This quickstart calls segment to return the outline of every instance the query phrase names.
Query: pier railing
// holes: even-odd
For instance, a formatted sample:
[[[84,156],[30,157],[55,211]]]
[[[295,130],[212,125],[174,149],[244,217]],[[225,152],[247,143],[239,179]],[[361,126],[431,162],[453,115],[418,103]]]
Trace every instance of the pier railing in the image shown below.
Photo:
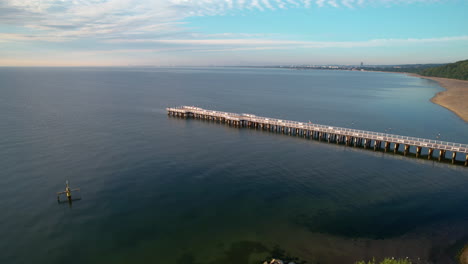
[[[299,129],[309,131],[317,131],[329,134],[331,134],[371,140],[382,142],[388,142],[414,146],[463,153],[468,153],[468,144],[455,143],[451,142],[421,138],[384,133],[361,130],[331,126],[316,124],[308,122],[302,122],[265,117],[258,116],[250,114],[243,114],[210,110],[203,109],[198,107],[190,106],[179,106],[165,109],[169,112],[174,112],[186,114],[193,114],[209,116],[219,118],[223,118],[227,120],[249,122],[261,124],[267,124],[273,126],[286,127],[294,129]]]

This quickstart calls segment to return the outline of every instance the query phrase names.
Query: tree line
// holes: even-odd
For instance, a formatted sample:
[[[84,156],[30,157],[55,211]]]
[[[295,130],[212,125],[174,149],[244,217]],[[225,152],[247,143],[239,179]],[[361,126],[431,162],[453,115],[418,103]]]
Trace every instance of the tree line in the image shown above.
[[[437,77],[451,78],[455,79],[468,80],[468,60],[462,60],[464,61],[460,61],[453,63],[448,64],[441,66],[428,68],[420,71],[419,74],[424,76]]]

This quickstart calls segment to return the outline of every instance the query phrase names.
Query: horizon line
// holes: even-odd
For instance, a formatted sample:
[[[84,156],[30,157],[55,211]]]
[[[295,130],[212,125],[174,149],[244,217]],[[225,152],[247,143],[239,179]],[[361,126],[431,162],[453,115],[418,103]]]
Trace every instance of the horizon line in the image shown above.
[[[164,67],[166,68],[189,67],[197,68],[206,67],[270,67],[289,67],[306,66],[310,67],[325,66],[354,66],[358,67],[381,66],[399,66],[422,65],[440,65],[454,63],[465,60],[467,59],[462,59],[451,62],[447,62],[415,63],[389,64],[365,64],[361,66],[360,63],[356,64],[303,64],[305,63],[297,64],[277,64],[255,65],[0,65],[0,68],[29,68],[27,67],[36,68],[42,67],[47,68],[53,68],[64,67],[68,68],[89,67],[95,68],[110,67],[122,68],[129,67],[156,67],[160,68]]]

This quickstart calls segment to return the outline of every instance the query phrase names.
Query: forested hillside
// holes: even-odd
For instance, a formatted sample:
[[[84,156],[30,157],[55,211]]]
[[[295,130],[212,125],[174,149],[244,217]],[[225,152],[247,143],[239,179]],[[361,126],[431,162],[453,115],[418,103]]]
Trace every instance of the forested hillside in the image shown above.
[[[465,61],[460,61],[441,66],[430,68],[425,69],[420,71],[419,74],[424,75],[422,76],[440,77],[457,79],[468,80],[468,60],[463,60]]]

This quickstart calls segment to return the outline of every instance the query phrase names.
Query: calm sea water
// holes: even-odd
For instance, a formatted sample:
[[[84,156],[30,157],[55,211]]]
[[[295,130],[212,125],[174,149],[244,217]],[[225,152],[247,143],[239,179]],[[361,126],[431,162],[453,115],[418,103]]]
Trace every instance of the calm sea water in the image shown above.
[[[458,249],[468,242],[468,168],[367,151],[249,129],[236,129],[203,121],[168,118],[164,107],[187,104],[213,109],[259,115],[421,137],[434,138],[439,132],[444,140],[468,144],[468,125],[448,110],[431,103],[429,99],[442,89],[434,82],[399,74],[333,71],[298,71],[275,69],[196,68],[0,68],[0,263],[176,263],[181,264],[256,263],[269,256],[283,252],[312,263],[348,263],[372,257],[408,257],[428,262],[451,263]],[[62,190],[67,178],[73,187],[80,187],[83,199],[70,205],[57,203],[55,193]]]

